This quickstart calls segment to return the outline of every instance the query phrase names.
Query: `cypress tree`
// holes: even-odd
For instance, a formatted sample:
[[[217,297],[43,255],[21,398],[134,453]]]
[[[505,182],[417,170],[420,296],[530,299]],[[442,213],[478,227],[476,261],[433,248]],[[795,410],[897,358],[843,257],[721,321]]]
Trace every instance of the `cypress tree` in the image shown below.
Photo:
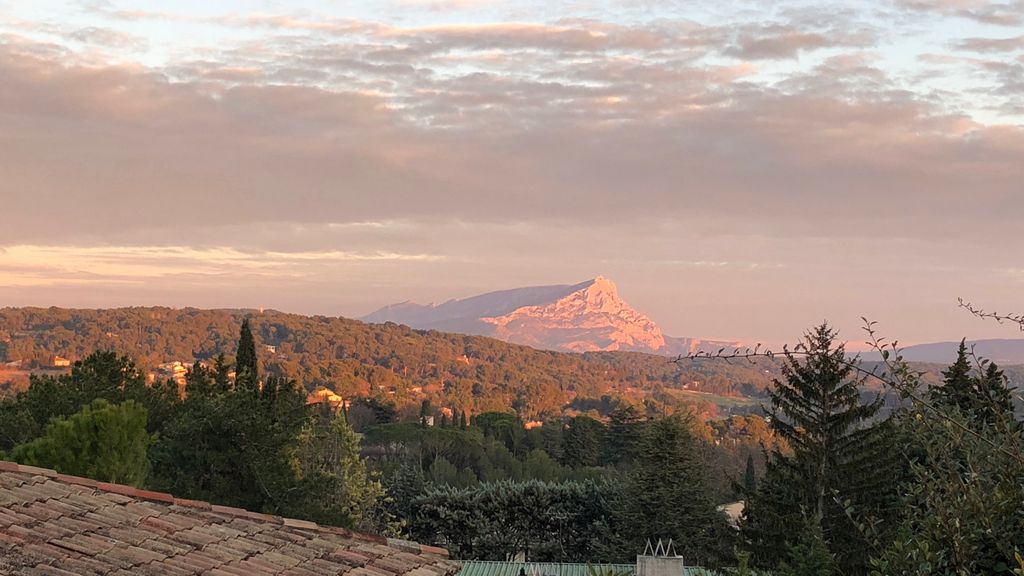
[[[745,497],[749,497],[757,492],[756,491],[757,483],[753,457],[752,455],[748,455],[744,477],[744,481],[743,488]]]
[[[252,388],[256,388],[258,380],[258,370],[255,343],[250,327],[249,319],[247,318],[242,322],[238,344],[238,348],[236,356],[236,382],[239,387]]]
[[[865,574],[868,548],[862,533],[850,518],[847,507],[860,517],[874,519],[892,512],[891,502],[896,497],[892,479],[896,474],[897,452],[892,445],[892,429],[888,422],[873,423],[882,405],[881,397],[863,404],[860,397],[861,380],[854,378],[853,361],[846,357],[843,345],[833,346],[836,333],[825,323],[807,334],[799,350],[806,356],[801,360],[787,350],[783,367],[784,381],[776,380],[771,394],[772,430],[792,448],[792,454],[783,454],[778,448],[773,451],[759,489],[747,504],[743,533],[758,565],[774,569],[783,561],[792,560],[789,555],[801,534],[794,533],[793,526],[809,526],[812,531],[819,529],[842,574]]]

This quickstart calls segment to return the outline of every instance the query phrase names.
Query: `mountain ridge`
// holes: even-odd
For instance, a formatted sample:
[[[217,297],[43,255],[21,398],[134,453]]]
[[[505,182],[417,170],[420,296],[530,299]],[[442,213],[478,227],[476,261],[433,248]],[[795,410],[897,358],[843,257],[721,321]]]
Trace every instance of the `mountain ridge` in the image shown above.
[[[688,354],[742,346],[742,342],[666,336],[652,319],[634,309],[619,296],[617,286],[603,275],[575,284],[525,287],[490,292],[466,298],[449,300],[442,304],[419,305],[408,301],[383,307],[359,320],[372,323],[393,322],[419,329],[434,329],[496,338],[507,342],[526,345],[541,349],[574,352],[603,351],[636,351],[666,355]]]

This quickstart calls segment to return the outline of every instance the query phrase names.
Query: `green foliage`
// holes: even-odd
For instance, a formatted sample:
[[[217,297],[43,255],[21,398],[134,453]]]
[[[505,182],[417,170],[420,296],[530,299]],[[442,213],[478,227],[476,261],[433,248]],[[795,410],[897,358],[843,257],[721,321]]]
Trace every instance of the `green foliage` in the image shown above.
[[[806,354],[802,361],[787,350],[784,368],[785,380],[777,382],[772,392],[772,428],[793,449],[790,455],[774,450],[758,491],[748,500],[742,530],[745,542],[751,551],[756,565],[771,569],[788,560],[800,534],[792,527],[808,525],[820,531],[842,574],[861,574],[866,570],[868,543],[855,518],[885,526],[892,513],[895,496],[893,481],[899,466],[891,424],[874,421],[882,404],[879,398],[864,404],[860,396],[861,381],[853,378],[853,370],[842,345],[833,346],[835,332],[824,324],[807,334],[800,350]]]
[[[603,462],[608,465],[624,467],[630,464],[634,459],[641,441],[645,422],[642,416],[634,406],[626,404],[615,408],[610,414],[603,450]]]
[[[1010,391],[1004,374],[997,365],[986,360],[981,361],[982,374],[973,375],[966,343],[962,339],[958,351],[958,356],[954,364],[944,371],[942,385],[931,390],[930,396],[936,406],[956,409],[969,416],[971,421],[978,427],[996,424],[1001,418],[1012,418],[1013,410]]]
[[[384,495],[384,490],[376,475],[369,472],[364,461],[360,457],[359,441],[343,416],[335,415],[322,405],[307,422],[300,436],[296,464],[298,468],[299,490],[303,496],[292,509],[292,513],[320,522],[369,529],[380,528],[373,523],[379,518],[374,517],[374,512]]]
[[[1014,555],[1022,550],[1024,539],[1024,520],[1020,503],[1024,501],[1024,471],[1018,456],[1024,441],[1020,423],[1007,421],[1006,427],[986,426],[980,428],[958,410],[950,409],[943,418],[916,410],[908,413],[901,419],[901,427],[908,440],[907,456],[911,461],[910,477],[902,485],[901,519],[895,537],[879,540],[878,545],[881,551],[872,562],[873,574],[923,574],[946,575],[975,574],[1010,574],[1016,565]],[[965,432],[965,428],[977,428],[977,435]]]
[[[799,536],[795,544],[791,546],[788,556],[789,560],[783,563],[779,571],[779,576],[831,576],[836,570],[835,562],[824,540],[820,526],[811,522],[805,522],[803,529],[799,532]]]
[[[236,381],[238,387],[253,390],[259,381],[258,361],[256,356],[255,341],[250,326],[249,319],[245,318],[241,324],[236,357]]]
[[[756,494],[757,484],[757,480],[753,457],[752,455],[748,455],[744,476],[743,485],[743,492],[744,496]]]
[[[606,520],[611,513],[609,501],[610,485],[591,482],[546,483],[537,481],[518,482],[504,481],[467,488],[441,486],[430,489],[416,501],[416,520],[412,527],[413,538],[448,547],[455,557],[469,559],[484,558],[488,559],[507,558],[521,552],[531,561],[601,561],[602,541],[607,538]]]
[[[272,377],[257,388],[235,388],[224,394],[209,397],[189,396],[182,405],[177,418],[165,427],[152,451],[154,484],[164,490],[184,497],[273,513],[282,513],[295,505],[290,500],[295,493],[296,473],[292,464],[292,453],[307,421],[308,411],[305,405],[305,395],[294,382]]]
[[[147,449],[152,439],[146,431],[147,416],[145,408],[131,400],[115,405],[98,398],[68,418],[55,418],[48,425],[44,436],[14,449],[12,457],[20,463],[54,469],[62,473],[90,478],[106,482],[142,486],[148,470]]]
[[[680,554],[698,564],[718,566],[731,561],[732,529],[728,526],[725,516],[716,509],[708,480],[708,473],[702,458],[699,442],[691,433],[691,423],[682,416],[673,416],[651,422],[646,426],[635,462],[631,470],[622,500],[619,504],[622,515],[622,532],[618,535],[625,548],[619,552],[625,557],[642,549],[647,540],[673,539]]]
[[[51,418],[67,418],[98,398],[116,404],[132,399],[147,410],[147,429],[151,432],[160,428],[171,416],[179,402],[176,386],[171,382],[158,381],[148,386],[144,377],[130,358],[107,351],[97,351],[73,365],[70,374],[32,376],[29,389],[0,402],[0,449],[10,450],[14,446],[41,436]]]
[[[577,416],[571,420],[565,430],[563,438],[563,449],[562,460],[565,465],[573,468],[592,467],[600,465],[602,452],[601,445],[605,429],[602,423],[588,416]]]

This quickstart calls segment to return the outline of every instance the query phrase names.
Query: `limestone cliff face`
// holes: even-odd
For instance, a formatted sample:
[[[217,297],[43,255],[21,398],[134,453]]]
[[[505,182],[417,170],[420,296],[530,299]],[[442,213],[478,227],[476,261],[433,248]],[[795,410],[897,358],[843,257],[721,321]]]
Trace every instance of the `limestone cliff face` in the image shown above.
[[[521,307],[505,315],[481,318],[483,322],[493,325],[495,329],[492,336],[507,341],[542,348],[580,352],[604,350],[623,350],[661,352],[666,348],[666,337],[651,319],[635,310],[620,298],[615,284],[603,277],[597,277],[574,292],[547,304]]]
[[[416,328],[488,336],[541,349],[578,352],[599,351],[635,351],[668,355],[689,354],[699,351],[713,352],[721,348],[731,348],[739,343],[665,336],[652,320],[623,301],[612,281],[601,276],[578,284],[521,288],[489,293],[435,305],[404,303],[385,307],[363,318],[367,322],[397,322]]]

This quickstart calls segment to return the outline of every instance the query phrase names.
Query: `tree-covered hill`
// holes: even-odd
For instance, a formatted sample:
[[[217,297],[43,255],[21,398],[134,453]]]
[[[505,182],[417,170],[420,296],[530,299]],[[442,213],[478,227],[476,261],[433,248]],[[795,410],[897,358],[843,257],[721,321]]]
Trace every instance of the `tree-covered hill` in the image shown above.
[[[688,361],[681,366],[664,357],[639,353],[610,352],[578,354],[541,351],[484,337],[416,330],[397,324],[367,324],[346,318],[296,315],[273,311],[176,309],[161,307],[137,307],[104,310],[45,308],[0,308],[0,363],[20,361],[25,368],[50,366],[56,355],[75,361],[97,350],[112,350],[132,356],[144,370],[155,370],[163,363],[207,361],[222,353],[232,358],[241,320],[250,318],[261,364],[267,373],[295,378],[309,389],[322,384],[346,397],[365,396],[389,398],[401,407],[418,406],[421,400],[430,399],[435,406],[474,413],[514,408],[524,419],[544,419],[570,410],[603,412],[616,397],[647,404],[649,410],[669,412],[682,405],[694,406],[705,416],[756,409],[756,403],[731,402],[730,398],[759,396],[777,373],[774,363],[727,363],[705,360]]]

